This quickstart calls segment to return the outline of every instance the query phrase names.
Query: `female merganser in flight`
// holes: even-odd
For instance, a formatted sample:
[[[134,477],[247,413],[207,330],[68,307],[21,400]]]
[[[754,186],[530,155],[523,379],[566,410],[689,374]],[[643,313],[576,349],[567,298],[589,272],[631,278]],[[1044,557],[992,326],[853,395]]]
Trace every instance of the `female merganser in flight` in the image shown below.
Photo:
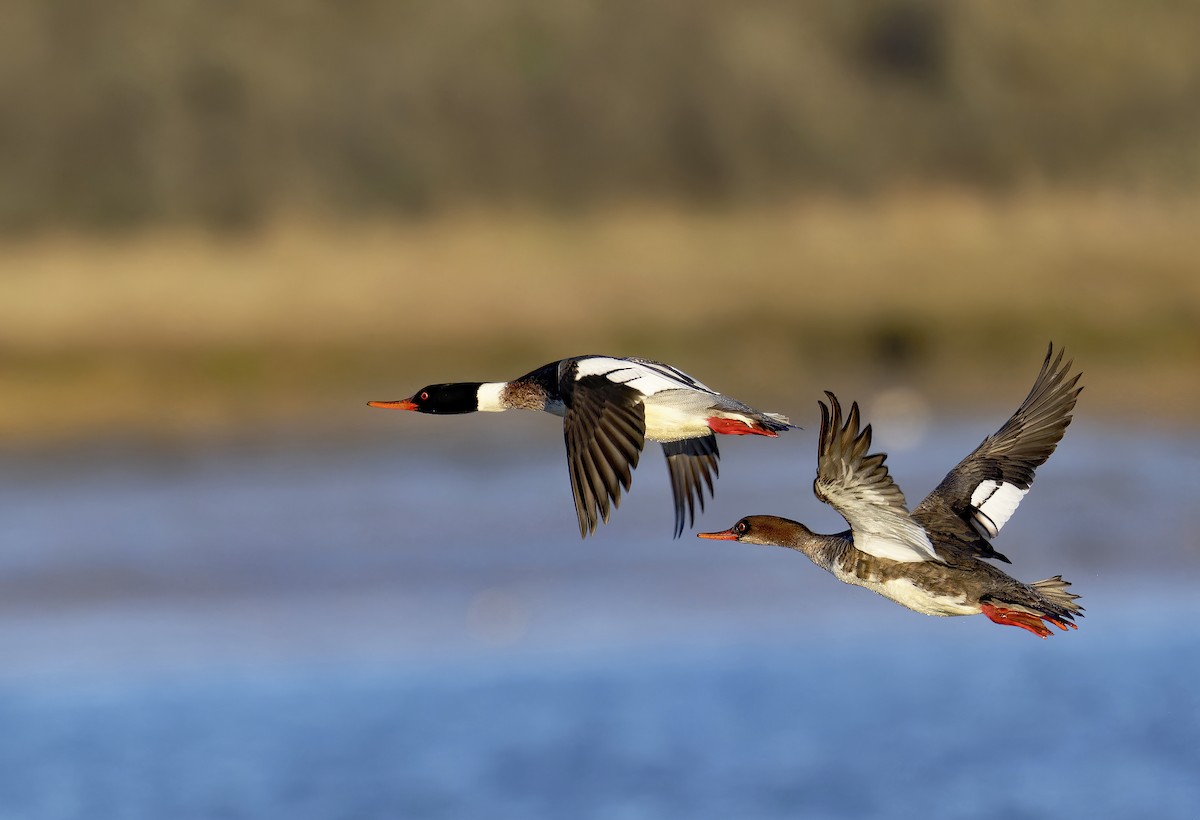
[[[632,469],[636,467],[646,439],[663,444],[675,501],[675,538],[683,532],[686,507],[689,526],[694,520],[696,503],[704,510],[703,484],[712,494],[719,456],[715,434],[771,436],[793,427],[785,416],[759,411],[711,389],[674,367],[646,359],[590,355],[569,358],[547,364],[510,382],[469,382],[428,385],[406,400],[368,402],[369,406],[409,410],[432,414],[453,414],[514,409],[541,410],[563,417],[568,464],[581,538],[595,531],[599,520],[609,521],[610,505],[619,506],[621,486],[629,490]]]
[[[1065,631],[1082,612],[1061,575],[1025,585],[983,560],[1009,561],[990,544],[1029,490],[1036,468],[1045,462],[1063,436],[1082,387],[1076,386],[1082,374],[1067,377],[1073,363],[1062,364],[1062,351],[1052,360],[1052,344],[1029,396],[997,433],[988,437],[944,478],[940,485],[910,513],[902,493],[888,473],[885,454],[868,454],[872,436],[870,424],[860,431],[859,407],[854,403],[844,424],[840,405],[833,393],[825,392],[833,411],[822,402],[815,496],[834,507],[851,526],[848,531],[832,535],[815,534],[801,523],[773,516],[747,516],[724,532],[699,533],[697,537],[788,547],[799,551],[843,582],[864,587],[918,612],[940,616],[984,614],[995,623],[1023,628],[1044,638],[1052,633],[1043,620]]]

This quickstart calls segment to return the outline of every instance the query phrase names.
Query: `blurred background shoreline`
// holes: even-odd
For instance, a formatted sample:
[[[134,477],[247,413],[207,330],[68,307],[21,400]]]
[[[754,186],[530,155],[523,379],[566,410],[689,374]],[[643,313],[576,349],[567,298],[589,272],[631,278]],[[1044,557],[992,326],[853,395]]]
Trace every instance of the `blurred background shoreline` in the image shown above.
[[[1200,201],[1040,194],[992,198],[944,190],[851,201],[827,198],[763,210],[635,207],[565,216],[523,211],[459,213],[410,222],[376,220],[353,225],[292,221],[237,237],[190,229],[157,229],[115,237],[56,234],[0,243],[7,298],[0,304],[0,434],[36,445],[139,432],[165,437],[218,434],[240,427],[338,427],[369,398],[394,398],[432,381],[507,379],[566,354],[600,352],[663,358],[732,393],[799,412],[825,387],[853,391],[907,383],[948,414],[1019,399],[1049,340],[1067,348],[1087,374],[1087,412],[1120,423],[1185,425],[1200,416],[1200,231]]]

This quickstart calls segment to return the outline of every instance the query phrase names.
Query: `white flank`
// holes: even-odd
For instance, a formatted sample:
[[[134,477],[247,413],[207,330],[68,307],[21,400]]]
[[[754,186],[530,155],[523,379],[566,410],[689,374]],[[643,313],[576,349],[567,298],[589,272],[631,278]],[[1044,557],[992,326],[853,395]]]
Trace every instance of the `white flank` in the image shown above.
[[[863,578],[852,572],[843,571],[839,566],[830,570],[838,580],[867,589],[910,609],[926,615],[949,616],[977,614],[980,610],[978,605],[968,604],[965,595],[941,596],[921,587],[909,578],[895,578],[882,582],[876,577]]]
[[[663,443],[704,436],[711,433],[706,418],[688,408],[682,408],[666,405],[660,402],[644,402],[646,434],[647,439]]]
[[[978,613],[980,607],[968,605],[964,596],[949,597],[936,595],[927,590],[921,588],[909,579],[892,579],[884,583],[875,585],[878,592],[888,598],[908,608],[923,614],[942,616],[967,615]]]
[[[1012,484],[990,480],[985,480],[978,485],[971,497],[971,503],[977,510],[974,520],[978,527],[982,528],[982,534],[990,538],[996,537],[1001,529],[1012,516],[1020,502],[1028,492],[1028,488],[1022,489]]]
[[[495,383],[484,383],[477,389],[477,396],[478,410],[482,412],[498,412],[508,409],[502,402],[502,391],[508,385],[504,381]]]

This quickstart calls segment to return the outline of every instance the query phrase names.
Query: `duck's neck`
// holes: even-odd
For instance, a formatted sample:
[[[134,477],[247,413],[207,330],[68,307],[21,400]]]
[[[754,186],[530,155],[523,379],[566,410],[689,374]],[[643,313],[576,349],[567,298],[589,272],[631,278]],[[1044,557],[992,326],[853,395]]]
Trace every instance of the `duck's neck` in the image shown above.
[[[818,566],[831,571],[836,562],[840,561],[847,551],[854,547],[847,534],[824,534],[814,533],[802,524],[789,543],[784,545],[803,553]]]
[[[477,403],[479,412],[499,412],[509,409],[510,405],[505,402],[504,397],[505,388],[509,385],[505,382],[495,382],[493,383],[482,383],[477,390]]]

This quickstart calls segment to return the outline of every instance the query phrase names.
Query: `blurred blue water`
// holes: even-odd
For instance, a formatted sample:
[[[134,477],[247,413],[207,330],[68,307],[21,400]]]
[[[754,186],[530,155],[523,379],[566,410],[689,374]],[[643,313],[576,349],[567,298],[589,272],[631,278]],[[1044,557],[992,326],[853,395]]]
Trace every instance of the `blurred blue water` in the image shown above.
[[[1200,802],[1200,697],[1194,685],[1200,641],[1162,630],[1168,622],[1142,622],[1145,629],[1085,645],[930,643],[929,636],[667,650],[508,656],[443,664],[281,668],[251,676],[216,672],[98,687],[5,688],[0,695],[0,805],[8,817],[336,818],[413,817],[979,817],[1193,817]]]
[[[1198,441],[1174,436],[1073,429],[998,543],[1027,581],[1063,571],[1089,608],[1079,630],[1045,640],[977,618],[929,619],[842,584],[787,551],[671,538],[666,471],[646,457],[628,501],[594,540],[578,541],[557,438],[535,422],[516,422],[517,447],[495,443],[466,423],[455,444],[393,440],[350,447],[235,447],[173,452],[116,450],[54,459],[11,456],[0,462],[0,657],[0,818],[444,818],[1123,817],[1195,817],[1200,809],[1200,641],[1196,629]],[[749,512],[779,512],[833,530],[838,519],[810,497],[812,433],[799,433],[791,443],[737,442],[725,448],[719,493],[701,522],[716,529]],[[979,425],[965,425],[888,462],[913,499],[979,440]]]

